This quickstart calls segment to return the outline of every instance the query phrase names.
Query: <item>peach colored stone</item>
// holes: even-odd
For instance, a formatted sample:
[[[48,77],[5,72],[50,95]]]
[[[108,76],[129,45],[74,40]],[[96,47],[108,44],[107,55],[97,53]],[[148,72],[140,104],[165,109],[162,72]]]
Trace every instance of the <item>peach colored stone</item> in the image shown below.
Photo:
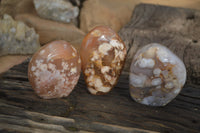
[[[125,45],[118,35],[111,29],[107,27],[101,26],[99,26],[90,31],[84,39],[82,44],[81,47],[80,53],[82,62],[82,69],[89,92],[95,95],[99,95],[107,93],[112,89],[117,82],[124,64],[126,56],[126,49]]]
[[[33,88],[37,94],[41,97],[45,99],[58,98],[66,96],[68,96],[74,88],[78,81],[80,75],[81,67],[81,62],[80,57],[75,48],[65,41],[54,41],[44,46],[38,51],[34,54],[29,64],[28,70],[28,74],[29,80]]]

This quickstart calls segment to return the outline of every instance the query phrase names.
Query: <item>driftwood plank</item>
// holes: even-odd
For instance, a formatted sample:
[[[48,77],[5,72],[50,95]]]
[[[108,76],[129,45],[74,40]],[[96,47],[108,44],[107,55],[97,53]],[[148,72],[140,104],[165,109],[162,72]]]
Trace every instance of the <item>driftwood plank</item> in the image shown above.
[[[145,106],[137,103],[132,100],[129,94],[128,85],[128,75],[125,74],[121,75],[119,82],[112,92],[104,96],[95,96],[91,95],[87,92],[83,77],[81,77],[79,82],[75,89],[69,97],[60,99],[44,100],[35,95],[27,79],[27,68],[28,62],[15,67],[10,70],[1,77],[0,84],[0,128],[3,131],[16,131],[21,132],[24,130],[28,132],[32,129],[39,132],[52,131],[58,132],[77,131],[83,132],[87,131],[115,132],[148,132],[152,131],[167,132],[198,132],[200,129],[200,89],[196,86],[186,86],[178,97],[165,107],[158,108]]]
[[[58,133],[75,131],[73,132],[124,132],[144,133],[151,132],[162,132],[166,133],[177,132],[194,132],[198,133],[200,129],[200,91],[199,86],[193,85],[186,85],[178,96],[170,103],[164,107],[150,107],[139,104],[133,101],[129,95],[128,74],[124,72],[121,76],[118,83],[109,94],[102,96],[94,96],[88,93],[82,75],[74,91],[66,98],[46,100],[39,98],[32,89],[28,81],[27,72],[28,60],[20,65],[14,67],[5,73],[0,78],[0,132],[20,132],[18,133],[27,132],[53,132]],[[136,11],[140,8],[147,10],[147,5],[144,5],[145,9],[140,6],[136,7]],[[140,20],[136,18],[136,22],[140,22]],[[137,17],[137,12],[133,12]]]
[[[187,71],[187,82],[192,84],[196,84],[200,85],[200,52],[199,54],[200,48],[200,11],[196,10],[189,9],[168,7],[144,4],[139,4],[141,5],[136,6],[131,19],[129,23],[122,28],[119,33],[126,45],[128,49],[128,55],[127,62],[125,66],[125,71],[129,71],[130,64],[132,60],[132,58],[135,54],[138,49],[150,43],[159,43],[166,46],[171,50],[185,63]]]

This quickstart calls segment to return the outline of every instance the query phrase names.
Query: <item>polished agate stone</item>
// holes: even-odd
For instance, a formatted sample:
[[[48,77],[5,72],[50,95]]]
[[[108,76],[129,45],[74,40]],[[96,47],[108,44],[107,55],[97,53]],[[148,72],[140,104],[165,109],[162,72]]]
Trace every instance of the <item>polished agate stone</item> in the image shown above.
[[[81,67],[81,61],[80,57],[75,48],[68,43],[64,41],[54,41],[44,46],[38,51],[34,54],[29,64],[28,69],[28,75],[30,83],[37,94],[41,97],[45,99],[58,98],[66,96],[68,96],[74,88],[78,81],[80,75]]]
[[[81,48],[80,52],[82,63],[82,69],[88,89],[91,94],[98,95],[105,94],[109,92],[114,86],[117,82],[119,76],[123,67],[125,61],[126,53],[126,49],[125,45],[118,35],[111,29],[107,27],[101,26],[99,26],[90,31],[84,39]]]
[[[136,102],[147,105],[154,106],[164,106],[172,100],[178,95],[186,81],[186,70],[185,66],[181,60],[173,53],[167,48],[161,45],[154,43],[145,46],[138,51],[137,52],[134,57],[131,64],[130,71],[129,81],[130,85],[130,92],[131,96]]]

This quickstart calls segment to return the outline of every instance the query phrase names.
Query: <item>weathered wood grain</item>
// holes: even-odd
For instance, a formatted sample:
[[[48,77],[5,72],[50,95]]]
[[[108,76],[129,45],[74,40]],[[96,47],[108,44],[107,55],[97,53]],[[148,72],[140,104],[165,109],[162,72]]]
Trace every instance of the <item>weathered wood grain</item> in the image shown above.
[[[166,46],[176,54],[181,59],[182,59],[186,66],[187,72],[187,82],[192,84],[196,84],[200,85],[200,26],[200,11],[196,10],[180,8],[176,8],[163,6],[143,4],[139,4],[141,5],[136,6],[131,19],[129,23],[122,28],[119,33],[126,45],[128,49],[128,55],[127,62],[125,66],[125,71],[129,71],[130,64],[134,55],[138,49],[150,43],[159,43]]]
[[[52,131],[53,132],[61,132],[78,131],[82,132],[87,131],[92,132],[96,131],[101,132],[150,132],[154,131],[163,132],[198,132],[200,129],[200,89],[196,86],[185,86],[180,95],[165,107],[158,108],[145,106],[137,103],[132,100],[129,94],[128,85],[128,75],[124,74],[120,76],[119,82],[113,90],[109,94],[102,96],[94,96],[88,93],[84,82],[83,77],[81,77],[75,89],[69,97],[60,99],[45,100],[38,97],[32,90],[27,78],[27,69],[28,61],[11,69],[2,76],[0,82],[0,131],[12,131],[23,132],[23,130],[27,132],[35,131],[42,132]]]

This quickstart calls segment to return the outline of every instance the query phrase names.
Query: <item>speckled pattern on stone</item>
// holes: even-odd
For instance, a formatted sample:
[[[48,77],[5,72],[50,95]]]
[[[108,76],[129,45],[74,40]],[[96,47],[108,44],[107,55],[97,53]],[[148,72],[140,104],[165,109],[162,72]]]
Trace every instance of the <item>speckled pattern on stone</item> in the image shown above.
[[[118,35],[111,29],[107,27],[102,26],[98,26],[89,32],[88,34],[84,39],[81,48],[80,52],[82,63],[82,69],[88,89],[90,93],[96,95],[100,95],[108,93],[114,86],[117,82],[124,64],[126,56],[126,49],[125,45]]]
[[[41,48],[40,50],[35,53],[31,60],[29,64],[28,73],[28,75],[30,83],[37,94],[38,95],[43,98],[46,99],[65,97],[69,95],[72,91],[77,83],[80,75],[81,67],[81,62],[80,57],[76,49],[68,43],[65,41],[59,40],[61,41],[57,41],[51,42],[42,47]]]
[[[139,50],[138,50],[133,59],[130,69],[130,74],[129,78],[130,86],[130,93],[132,98],[136,101],[143,104],[153,106],[164,106],[176,97],[180,92],[186,80],[186,70],[185,66],[181,60],[167,48],[159,44],[154,43],[152,44],[147,45]]]

